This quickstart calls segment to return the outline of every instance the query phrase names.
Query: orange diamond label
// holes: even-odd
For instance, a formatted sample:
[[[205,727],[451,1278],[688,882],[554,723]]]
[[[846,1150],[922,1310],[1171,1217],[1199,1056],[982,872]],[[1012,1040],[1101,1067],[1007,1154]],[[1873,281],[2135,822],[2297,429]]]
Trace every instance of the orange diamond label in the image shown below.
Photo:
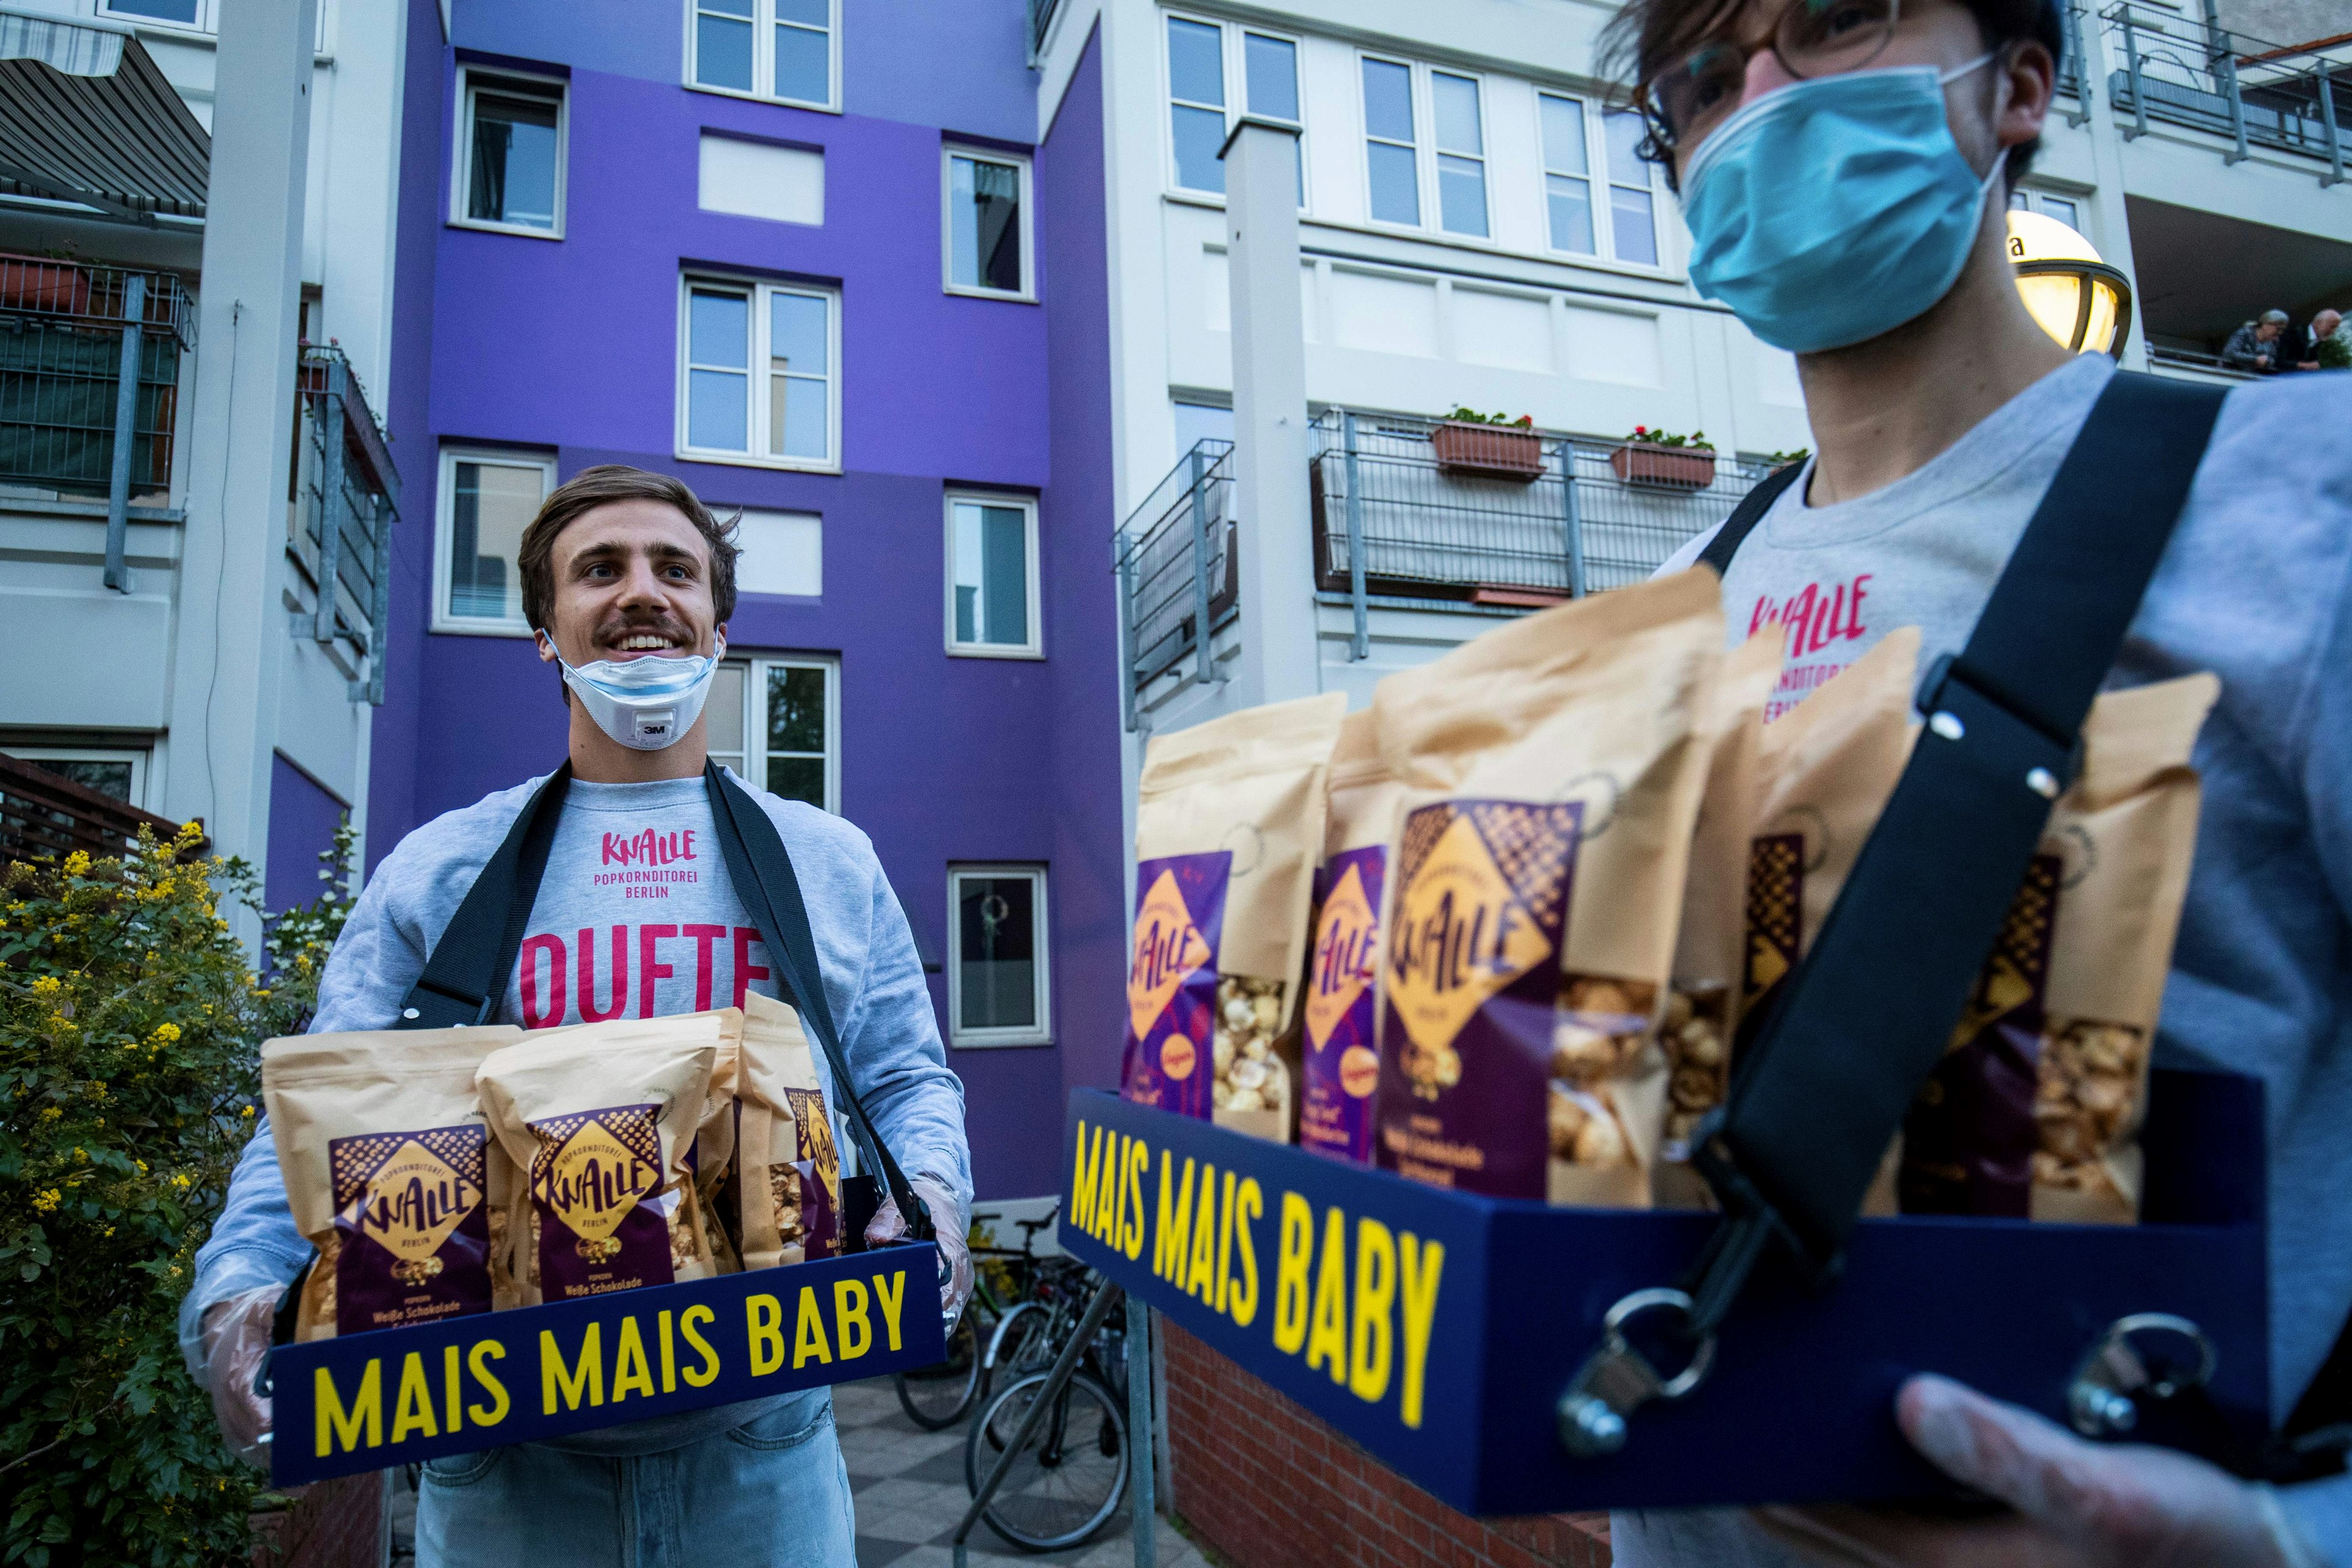
[[[1390,999],[1413,1044],[1427,1052],[1445,1048],[1486,1002],[1554,954],[1555,945],[1466,813],[1454,813],[1437,840],[1408,872],[1398,895],[1390,963]],[[1544,890],[1555,903],[1560,894],[1557,888]],[[1549,857],[1564,870],[1565,855]]]
[[[371,1176],[356,1201],[345,1211],[345,1221],[404,1260],[432,1258],[467,1215],[483,1200],[482,1191],[415,1138],[406,1139]]]
[[[1312,980],[1303,1010],[1308,1039],[1318,1052],[1328,1047],[1331,1033],[1370,985],[1375,972],[1378,918],[1366,895],[1359,867],[1351,864],[1325,901],[1315,937]]]
[[[600,1121],[589,1121],[570,1136],[548,1164],[542,1198],[571,1230],[584,1240],[602,1241],[611,1237],[638,1201],[658,1191],[660,1172],[628,1149]]]
[[[1172,870],[1163,870],[1148,890],[1139,906],[1136,921],[1134,958],[1128,992],[1132,1028],[1137,1038],[1144,1037],[1189,975],[1214,961],[1214,952],[1196,924]]]

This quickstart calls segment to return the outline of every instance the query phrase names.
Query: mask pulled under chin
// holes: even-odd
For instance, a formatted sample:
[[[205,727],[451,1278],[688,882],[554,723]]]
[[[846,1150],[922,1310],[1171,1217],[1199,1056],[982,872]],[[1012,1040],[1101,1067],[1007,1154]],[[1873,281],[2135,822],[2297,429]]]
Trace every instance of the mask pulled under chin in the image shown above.
[[[1958,148],[1948,124],[1943,87],[1990,62],[1990,54],[1948,71],[1925,66],[1869,70],[1803,80],[1769,94],[1738,111],[1700,145],[1685,175],[1685,217],[1693,237],[1690,279],[1702,295],[1726,304],[1761,341],[1796,353],[1816,353],[1869,341],[1924,314],[1955,286],[1977,239],[1987,196],[1999,184],[2004,158],[1980,177]]]
[[[642,751],[658,751],[676,743],[698,720],[718,667],[718,656],[648,657],[626,661],[597,660],[575,667],[557,656],[565,682],[599,728],[618,744]]]

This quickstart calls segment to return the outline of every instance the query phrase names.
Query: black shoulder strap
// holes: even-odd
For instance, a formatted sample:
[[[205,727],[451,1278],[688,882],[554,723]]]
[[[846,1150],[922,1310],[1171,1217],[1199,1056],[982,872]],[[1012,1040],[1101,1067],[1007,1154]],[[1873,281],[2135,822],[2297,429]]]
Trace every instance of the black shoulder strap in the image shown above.
[[[568,760],[549,777],[514,821],[504,842],[487,862],[430,954],[425,971],[404,998],[394,1028],[423,1029],[489,1024],[514,968],[546,865],[572,773]]]
[[[1736,552],[1781,494],[1801,475],[1805,465],[1801,460],[1786,464],[1758,482],[1741,500],[1697,558],[1697,562],[1712,568],[1719,579],[1724,576]]]
[[[1711,1331],[1766,1243],[1777,1237],[1816,1270],[1834,1264],[1888,1142],[1937,1062],[2034,853],[2053,801],[2072,779],[2081,723],[2108,672],[2182,509],[2222,400],[2221,390],[2120,372],[2099,400],[2044,496],[1961,654],[1931,668],[1919,699],[1928,724],[1837,903],[1736,1071],[1729,1095],[1696,1154],[1727,1215],[1694,1272],[1694,1326]]]
[[[926,1207],[913,1193],[895,1158],[872,1124],[856,1088],[828,1003],[805,905],[788,852],[767,813],[714,762],[705,771],[716,832],[729,875],[738,896],[780,960],[803,1018],[825,1057],[853,1134],[917,1239],[929,1239],[933,1233]]]

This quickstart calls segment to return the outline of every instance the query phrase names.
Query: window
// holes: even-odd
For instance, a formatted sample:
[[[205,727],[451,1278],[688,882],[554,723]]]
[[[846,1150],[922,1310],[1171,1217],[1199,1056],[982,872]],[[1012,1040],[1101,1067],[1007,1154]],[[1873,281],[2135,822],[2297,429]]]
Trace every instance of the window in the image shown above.
[[[1648,266],[1660,264],[1651,166],[1637,155],[1644,130],[1637,112],[1602,110],[1584,100],[1543,92],[1539,97],[1549,243],[1552,250],[1587,256],[1604,256]],[[1606,173],[1608,200],[1599,204],[1593,187],[1597,175]],[[1591,148],[1605,148],[1605,170],[1594,169]]]
[[[1418,168],[1411,67],[1398,62],[1368,58],[1362,61],[1364,111],[1371,217],[1377,221],[1418,226],[1421,221]]]
[[[737,509],[739,557],[735,566],[738,593],[817,596],[823,593],[823,523],[820,514],[746,508]]]
[[[1181,188],[1223,194],[1224,172],[1219,154],[1226,132],[1222,27],[1172,16],[1167,19],[1175,184]]]
[[[1244,86],[1244,103],[1237,106],[1248,114],[1302,128],[1302,149],[1295,153],[1298,204],[1305,207],[1302,102],[1297,72],[1297,41],[1250,29],[1227,29],[1220,25],[1171,16],[1167,20],[1174,184],[1179,188],[1222,195],[1225,190],[1224,168],[1218,155],[1229,129],[1225,81],[1234,72]]]
[[[761,97],[828,110],[835,106],[835,40],[839,31],[835,0],[688,0],[688,84],[701,89]]]
[[[1431,79],[1437,159],[1440,226],[1449,232],[1486,237],[1488,233],[1486,180],[1479,84],[1475,78],[1433,70]]]
[[[148,752],[142,750],[100,748],[26,746],[12,744],[6,748],[8,754],[38,769],[133,807],[143,807]]]
[[[213,0],[101,0],[100,15],[116,17],[134,17],[145,21],[159,21],[212,32],[216,26]]]
[[[2078,201],[2072,197],[2055,195],[2037,190],[2017,189],[2011,192],[2007,200],[2010,209],[2035,211],[2065,225],[2078,233],[2084,233],[2084,221]]]
[[[1050,1044],[1045,868],[1034,866],[973,866],[950,868],[949,900],[952,921],[952,960],[949,967],[950,1042],[961,1047]]]
[[[1032,298],[1029,201],[1030,166],[1026,159],[950,149],[944,153],[944,191],[945,288],[950,292],[1019,299]]]
[[[436,588],[432,630],[529,636],[522,611],[518,561],[522,531],[555,482],[553,459],[532,454],[503,454],[446,448],[442,453],[436,548]]]
[[[708,749],[714,759],[770,793],[833,812],[839,811],[838,665],[830,659],[807,657],[762,657],[724,661],[718,669],[706,704]]]
[[[815,226],[824,223],[824,159],[821,150],[758,142],[704,131],[699,139],[698,204],[701,209],[771,220]]]
[[[947,500],[947,648],[951,654],[992,657],[1042,657],[1037,610],[1038,590],[1035,508],[1024,498],[950,494]]]
[[[562,238],[565,133],[565,93],[560,84],[521,80],[463,72],[462,111],[453,223],[551,238]]]
[[[780,467],[837,468],[837,296],[828,290],[800,285],[740,282],[688,278],[682,285],[679,456],[727,458]]]

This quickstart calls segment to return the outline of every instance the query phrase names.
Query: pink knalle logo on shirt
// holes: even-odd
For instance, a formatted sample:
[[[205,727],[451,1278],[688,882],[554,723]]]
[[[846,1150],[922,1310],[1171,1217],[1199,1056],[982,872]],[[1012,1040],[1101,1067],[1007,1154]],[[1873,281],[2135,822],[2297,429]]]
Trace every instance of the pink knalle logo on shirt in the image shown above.
[[[1769,623],[1781,623],[1787,634],[1786,657],[1793,660],[1822,650],[1834,642],[1861,640],[1866,634],[1861,608],[1874,574],[1863,574],[1825,592],[1821,584],[1811,584],[1785,601],[1776,602],[1768,595],[1759,595],[1753,605],[1748,631],[1751,636]]]
[[[635,835],[603,834],[602,860],[604,865],[643,866],[665,866],[678,860],[695,860],[694,830],[682,830],[661,835],[649,827]]]

